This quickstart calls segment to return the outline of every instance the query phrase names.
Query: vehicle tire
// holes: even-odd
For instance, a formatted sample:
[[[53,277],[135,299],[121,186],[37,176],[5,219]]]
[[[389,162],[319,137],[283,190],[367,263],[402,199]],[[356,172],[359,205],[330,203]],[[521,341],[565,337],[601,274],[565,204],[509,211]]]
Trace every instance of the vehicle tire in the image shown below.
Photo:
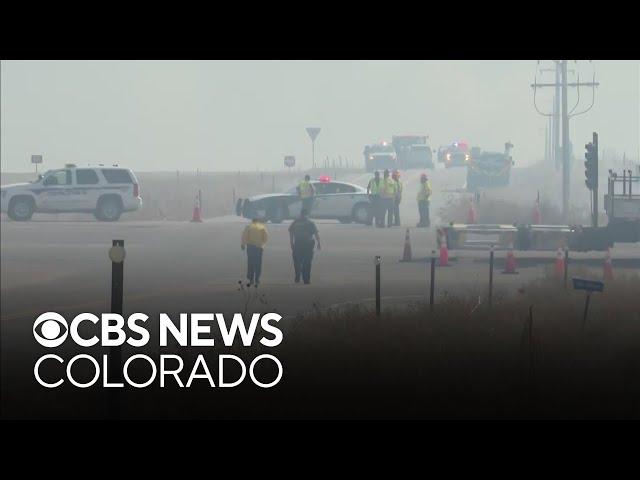
[[[96,218],[101,221],[117,221],[120,217],[122,213],[122,206],[120,200],[114,197],[108,197],[99,201],[95,214]]]
[[[269,221],[270,219],[271,223],[277,224],[282,223],[284,219],[288,216],[285,207],[281,206],[276,206],[271,212],[269,216]]]
[[[8,216],[13,220],[18,221],[27,221],[31,219],[34,212],[35,208],[33,200],[29,197],[17,197],[19,198],[12,199],[7,212]]]
[[[352,223],[353,219],[350,217],[342,217],[338,219],[340,223],[345,224],[347,224]]]
[[[353,222],[362,224],[366,224],[369,220],[370,210],[370,205],[367,203],[360,203],[355,205],[352,212],[352,218]]]

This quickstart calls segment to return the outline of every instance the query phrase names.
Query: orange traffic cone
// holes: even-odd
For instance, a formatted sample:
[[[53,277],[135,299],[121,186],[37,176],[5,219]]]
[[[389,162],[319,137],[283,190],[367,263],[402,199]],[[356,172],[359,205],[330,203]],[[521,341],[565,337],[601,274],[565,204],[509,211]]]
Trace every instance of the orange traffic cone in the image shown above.
[[[565,268],[564,256],[561,248],[559,248],[557,252],[555,266],[555,273],[558,278],[563,278],[564,274]]]
[[[505,269],[502,273],[507,274],[516,274],[520,273],[516,271],[516,261],[512,246],[511,245],[507,253],[507,255]]]
[[[199,195],[196,195],[195,200],[192,219],[191,222],[202,222],[201,213],[201,209],[199,199]]]
[[[404,249],[403,256],[401,260],[403,262],[411,262],[412,260],[412,251],[410,241],[410,232],[408,228],[407,227],[405,238]]]
[[[603,276],[605,280],[613,280],[614,278],[612,266],[611,250],[612,249],[608,248],[606,253],[603,272]]]
[[[439,266],[449,266],[449,260],[447,244],[447,239],[446,234],[442,231],[440,231],[441,235],[440,236],[440,247]]]
[[[477,223],[477,213],[474,206],[474,202],[470,200],[470,204],[468,212],[467,221],[468,224],[473,224]]]

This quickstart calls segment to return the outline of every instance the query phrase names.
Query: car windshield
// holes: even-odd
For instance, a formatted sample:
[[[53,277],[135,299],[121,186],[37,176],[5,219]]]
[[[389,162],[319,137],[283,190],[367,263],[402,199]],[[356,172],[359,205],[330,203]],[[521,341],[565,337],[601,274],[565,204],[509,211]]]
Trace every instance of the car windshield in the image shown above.
[[[33,180],[30,181],[30,183],[37,183],[41,181],[45,177],[53,172],[52,170],[47,170],[42,174],[38,174],[37,178]]]

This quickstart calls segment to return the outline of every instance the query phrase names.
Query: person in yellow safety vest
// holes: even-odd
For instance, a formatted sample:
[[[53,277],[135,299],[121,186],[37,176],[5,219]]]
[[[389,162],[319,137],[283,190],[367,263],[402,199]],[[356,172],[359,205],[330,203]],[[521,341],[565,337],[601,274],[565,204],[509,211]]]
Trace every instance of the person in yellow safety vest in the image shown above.
[[[400,205],[402,198],[402,194],[403,186],[400,180],[400,173],[397,169],[393,173],[392,178],[396,184],[396,194],[394,204],[393,226],[400,226]]]
[[[301,209],[306,209],[310,213],[313,206],[314,198],[315,194],[315,190],[313,186],[310,182],[310,176],[305,174],[304,180],[298,185],[297,190],[298,194],[302,201],[302,205]]]
[[[396,182],[390,177],[390,173],[387,168],[384,172],[384,176],[382,184],[381,194],[382,210],[382,219],[381,226],[384,226],[384,219],[386,214],[387,220],[387,227],[389,228],[393,226],[393,217],[395,201],[397,189]]]
[[[420,185],[417,197],[418,208],[420,217],[420,220],[416,227],[429,227],[430,225],[429,207],[430,203],[430,199],[432,192],[432,188],[426,174],[422,174],[420,180]]]
[[[247,271],[248,286],[250,287],[253,283],[257,287],[259,283],[261,272],[263,251],[268,239],[268,233],[264,224],[260,219],[254,218],[250,224],[246,226],[243,232],[241,242],[241,249],[247,251],[247,258],[248,262]]]
[[[369,182],[367,188],[367,193],[369,197],[370,203],[369,218],[367,223],[371,226],[375,220],[376,226],[381,226],[380,195],[380,191],[382,186],[382,182],[379,171],[374,171],[374,177]]]

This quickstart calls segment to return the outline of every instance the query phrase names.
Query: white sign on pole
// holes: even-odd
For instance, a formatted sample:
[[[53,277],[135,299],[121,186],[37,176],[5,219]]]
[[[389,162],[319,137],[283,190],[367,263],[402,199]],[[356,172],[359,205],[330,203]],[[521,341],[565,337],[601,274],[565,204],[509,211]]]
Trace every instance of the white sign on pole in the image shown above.
[[[316,127],[307,127],[306,130],[308,134],[312,141],[315,141],[321,129],[322,128]]]
[[[43,159],[42,155],[32,155],[31,158],[31,163],[34,164],[41,164],[43,163]]]
[[[284,159],[284,165],[290,168],[294,166],[295,164],[295,156],[285,156]]]

